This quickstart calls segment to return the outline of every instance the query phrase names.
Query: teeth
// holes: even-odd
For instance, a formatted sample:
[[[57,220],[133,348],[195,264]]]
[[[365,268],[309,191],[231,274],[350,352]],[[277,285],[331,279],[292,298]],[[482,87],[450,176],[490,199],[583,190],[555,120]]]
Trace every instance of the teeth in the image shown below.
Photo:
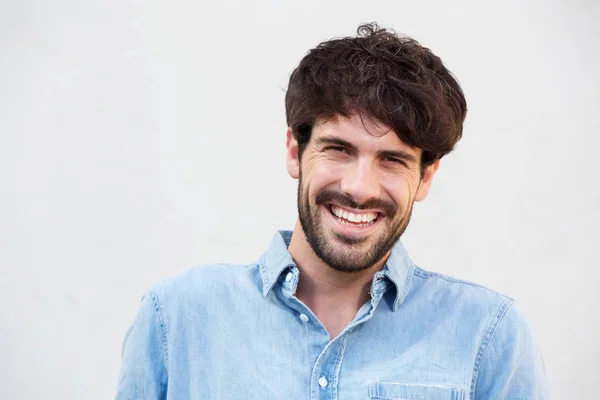
[[[365,226],[371,224],[377,218],[377,213],[371,213],[361,214],[349,212],[337,207],[333,206],[332,205],[331,209],[334,215],[342,220],[342,222],[351,221],[349,222],[359,223],[360,226]]]

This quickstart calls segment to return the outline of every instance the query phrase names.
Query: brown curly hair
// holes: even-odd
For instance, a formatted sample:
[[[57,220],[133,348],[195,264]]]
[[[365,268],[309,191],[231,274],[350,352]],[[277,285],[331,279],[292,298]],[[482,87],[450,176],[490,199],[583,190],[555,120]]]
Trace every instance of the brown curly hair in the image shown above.
[[[285,99],[287,123],[298,143],[300,157],[310,139],[311,131],[317,118],[329,119],[338,115],[349,117],[356,112],[391,127],[403,142],[422,149],[421,169],[450,152],[462,135],[462,128],[467,109],[466,101],[459,83],[436,55],[413,39],[379,27],[376,23],[359,25],[356,37],[348,37],[326,41],[311,49],[291,75]]]

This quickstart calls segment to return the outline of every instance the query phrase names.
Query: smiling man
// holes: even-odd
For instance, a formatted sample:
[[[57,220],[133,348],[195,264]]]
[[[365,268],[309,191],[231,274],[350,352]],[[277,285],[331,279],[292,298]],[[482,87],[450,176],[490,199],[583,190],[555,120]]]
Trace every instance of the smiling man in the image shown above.
[[[423,270],[413,263],[399,240],[409,222],[414,201],[425,200],[442,157],[451,151],[461,136],[467,106],[461,88],[436,55],[413,40],[368,24],[359,27],[358,36],[326,41],[310,51],[291,75],[286,98],[287,130],[287,169],[292,178],[298,179],[298,220],[293,231],[279,231],[258,262],[243,266],[223,265],[202,266],[158,284],[145,294],[137,318],[125,337],[117,399],[547,399],[547,391],[541,359],[527,324],[511,299],[483,287]]]
[[[326,328],[332,338],[336,337],[353,318],[361,305],[368,301],[370,284],[374,274],[382,269],[393,246],[407,227],[414,202],[425,198],[439,160],[421,170],[422,150],[403,142],[388,126],[373,120],[362,111],[351,110],[348,117],[338,114],[325,117],[316,115],[309,138],[294,138],[300,135],[293,126],[287,132],[288,170],[293,178],[299,179],[298,200],[299,220],[292,235],[288,250],[303,273],[295,295],[308,306]]]

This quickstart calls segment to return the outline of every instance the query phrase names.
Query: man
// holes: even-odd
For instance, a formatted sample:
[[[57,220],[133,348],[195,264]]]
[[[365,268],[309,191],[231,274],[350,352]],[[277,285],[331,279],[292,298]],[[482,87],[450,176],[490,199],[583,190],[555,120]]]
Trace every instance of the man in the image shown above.
[[[460,86],[439,58],[410,38],[400,37],[373,24],[359,27],[359,36],[328,41],[311,50],[292,74],[286,96],[287,130],[287,169],[292,178],[298,179],[298,220],[292,232],[277,232],[267,252],[255,263],[246,266],[218,265],[204,266],[158,284],[144,296],[138,316],[126,336],[117,399],[547,399],[543,367],[527,325],[511,299],[480,286],[425,271],[412,263],[399,239],[409,222],[413,203],[425,199],[442,156],[450,152],[461,136],[467,106]]]

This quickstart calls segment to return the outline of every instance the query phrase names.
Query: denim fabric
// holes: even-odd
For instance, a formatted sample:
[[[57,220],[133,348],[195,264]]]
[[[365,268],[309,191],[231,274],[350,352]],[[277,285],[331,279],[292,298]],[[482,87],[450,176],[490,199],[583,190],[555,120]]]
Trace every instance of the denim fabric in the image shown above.
[[[224,265],[201,266],[158,284],[144,296],[137,316],[124,341],[117,399],[376,399],[548,399],[542,360],[533,341],[526,321],[511,299],[483,287],[429,272],[415,266],[399,241],[395,246],[383,270],[374,275],[371,287],[371,300],[362,306],[351,323],[333,341],[317,317],[294,295],[300,275],[287,249],[292,232],[279,232],[258,262],[246,266]]]

